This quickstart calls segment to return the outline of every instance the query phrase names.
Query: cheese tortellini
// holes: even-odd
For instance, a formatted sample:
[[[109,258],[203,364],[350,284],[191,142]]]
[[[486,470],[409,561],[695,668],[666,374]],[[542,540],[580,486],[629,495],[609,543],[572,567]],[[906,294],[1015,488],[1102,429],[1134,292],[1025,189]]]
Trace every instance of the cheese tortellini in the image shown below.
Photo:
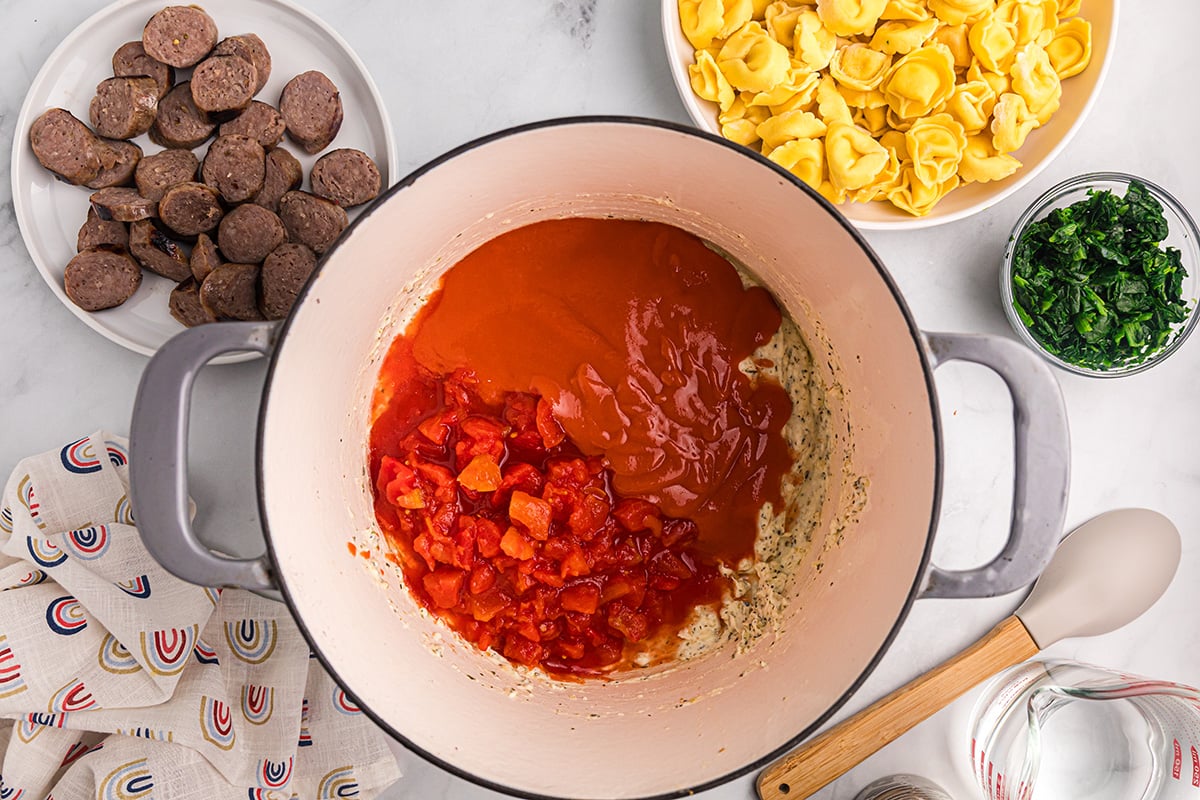
[[[1092,54],[1091,25],[1078,15],[1085,0],[678,0],[682,31],[696,51],[688,76],[695,95],[715,105],[722,136],[760,152],[835,203],[885,201],[916,217],[929,213],[944,195],[961,184],[1004,180],[1022,166],[1015,155],[1031,132],[1049,123],[1062,99],[1062,82],[1086,70]]]

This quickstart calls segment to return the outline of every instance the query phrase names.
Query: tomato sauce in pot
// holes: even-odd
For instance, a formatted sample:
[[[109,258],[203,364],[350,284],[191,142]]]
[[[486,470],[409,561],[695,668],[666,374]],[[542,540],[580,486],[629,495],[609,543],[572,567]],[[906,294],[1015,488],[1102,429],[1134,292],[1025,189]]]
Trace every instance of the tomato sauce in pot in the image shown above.
[[[607,219],[566,219],[541,222],[506,233],[482,245],[445,273],[439,287],[387,353],[377,385],[369,451],[376,515],[415,598],[475,645],[560,676],[593,675],[670,658],[676,634],[699,605],[719,606],[730,588],[718,568],[753,556],[760,508],[780,500],[780,477],[792,464],[782,429],[792,410],[785,388],[765,378],[753,382],[738,368],[779,329],[782,314],[766,289],[744,285],[733,265],[690,234],[665,224]]]

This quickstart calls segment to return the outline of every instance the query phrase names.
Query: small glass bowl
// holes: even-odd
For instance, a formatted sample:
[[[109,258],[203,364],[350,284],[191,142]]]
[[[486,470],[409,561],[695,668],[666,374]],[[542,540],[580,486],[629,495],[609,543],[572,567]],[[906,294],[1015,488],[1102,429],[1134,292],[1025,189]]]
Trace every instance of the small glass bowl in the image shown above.
[[[1152,182],[1128,174],[1113,172],[1099,172],[1082,175],[1063,181],[1046,192],[1023,213],[1016,223],[1008,241],[1000,277],[1000,287],[1004,311],[1018,338],[1055,366],[1078,375],[1106,378],[1127,376],[1147,370],[1180,348],[1195,327],[1200,316],[1195,313],[1200,295],[1200,232],[1191,216],[1173,196]],[[1109,190],[1123,197],[1131,181],[1137,180],[1161,203],[1169,228],[1169,234],[1159,247],[1174,247],[1180,250],[1182,264],[1189,274],[1183,279],[1182,296],[1189,309],[1187,318],[1176,326],[1171,341],[1141,362],[1102,370],[1079,365],[1066,361],[1047,351],[1020,319],[1015,309],[1012,281],[1013,261],[1017,243],[1030,224],[1047,216],[1052,210],[1068,206],[1087,198],[1089,190]]]

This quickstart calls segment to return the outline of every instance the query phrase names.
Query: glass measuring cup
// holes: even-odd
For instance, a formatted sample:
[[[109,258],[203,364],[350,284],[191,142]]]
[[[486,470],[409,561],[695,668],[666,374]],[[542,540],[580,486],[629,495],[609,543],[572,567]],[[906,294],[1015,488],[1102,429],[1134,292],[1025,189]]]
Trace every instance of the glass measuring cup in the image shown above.
[[[1066,660],[1034,660],[1009,669],[994,679],[975,706],[970,723],[973,772],[987,800],[1200,800],[1200,690],[1172,682],[1157,681]]]

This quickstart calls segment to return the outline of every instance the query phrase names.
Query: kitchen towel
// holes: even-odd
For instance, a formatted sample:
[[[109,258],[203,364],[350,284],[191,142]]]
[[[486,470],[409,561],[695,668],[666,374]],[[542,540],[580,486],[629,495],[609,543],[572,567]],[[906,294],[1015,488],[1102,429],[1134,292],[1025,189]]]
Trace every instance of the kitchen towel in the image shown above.
[[[143,548],[130,508],[126,442],[110,434],[100,432],[18,463],[0,501],[0,794],[3,800],[146,798],[194,800],[373,797],[401,776],[384,737],[325,672],[312,654],[285,606],[244,591],[204,588],[183,582],[163,570]]]

